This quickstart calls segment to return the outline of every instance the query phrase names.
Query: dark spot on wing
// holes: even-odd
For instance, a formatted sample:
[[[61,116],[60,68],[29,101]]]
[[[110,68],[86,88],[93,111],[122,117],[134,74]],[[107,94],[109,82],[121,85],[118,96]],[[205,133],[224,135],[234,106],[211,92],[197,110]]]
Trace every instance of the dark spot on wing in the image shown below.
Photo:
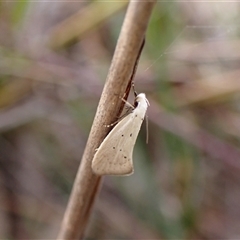
[[[136,113],[135,117],[139,116],[137,115]]]
[[[128,157],[124,156],[125,159]]]
[[[122,149],[119,150],[122,151]]]
[[[122,138],[124,135],[125,134],[122,134]]]
[[[130,137],[132,137],[132,133],[131,132]]]
[[[115,147],[112,148],[115,149]]]
[[[141,120],[143,121],[145,119],[142,118]]]

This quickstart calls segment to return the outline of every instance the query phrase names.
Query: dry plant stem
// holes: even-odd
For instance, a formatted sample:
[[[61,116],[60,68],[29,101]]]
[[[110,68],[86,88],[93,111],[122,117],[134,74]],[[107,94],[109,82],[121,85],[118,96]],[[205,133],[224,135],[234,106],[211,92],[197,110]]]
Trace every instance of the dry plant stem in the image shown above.
[[[142,2],[132,1],[129,4],[112,62],[98,107],[92,127],[76,178],[58,237],[58,239],[76,239],[83,236],[83,233],[86,226],[93,203],[97,193],[101,178],[93,174],[91,168],[91,163],[96,149],[100,144],[110,129],[103,126],[109,124],[115,121],[121,107],[121,98],[124,94],[129,83],[136,60],[144,38],[148,23],[155,1],[146,1],[148,0]]]

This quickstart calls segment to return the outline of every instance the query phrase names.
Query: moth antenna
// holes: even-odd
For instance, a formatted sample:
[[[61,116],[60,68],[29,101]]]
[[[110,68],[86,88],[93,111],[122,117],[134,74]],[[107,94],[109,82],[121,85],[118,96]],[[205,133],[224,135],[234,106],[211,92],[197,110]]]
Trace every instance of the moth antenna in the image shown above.
[[[138,94],[137,93],[135,89],[134,81],[133,83],[132,81],[132,86],[135,98],[136,98]]]
[[[148,117],[146,114],[146,144],[148,144],[149,136],[149,126],[148,121]]]

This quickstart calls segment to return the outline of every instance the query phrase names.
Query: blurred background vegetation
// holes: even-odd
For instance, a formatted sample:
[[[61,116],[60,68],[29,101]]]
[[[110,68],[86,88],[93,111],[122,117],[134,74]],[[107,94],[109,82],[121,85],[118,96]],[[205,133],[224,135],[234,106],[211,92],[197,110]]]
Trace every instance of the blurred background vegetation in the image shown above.
[[[104,181],[86,232],[86,239],[240,239],[240,176],[240,109],[239,100],[240,86],[238,65],[240,60],[239,26],[236,24],[240,19],[238,2],[225,3],[189,2],[163,2],[159,1],[155,7],[146,36],[146,41],[135,79],[135,85],[138,92],[145,92],[150,102],[149,115],[149,143],[145,144],[146,132],[143,126],[134,151],[135,174],[129,177],[105,177]],[[58,1],[0,1],[0,8],[0,214],[0,239],[51,239],[56,237],[91,126],[127,7],[127,2],[85,1],[68,2]]]

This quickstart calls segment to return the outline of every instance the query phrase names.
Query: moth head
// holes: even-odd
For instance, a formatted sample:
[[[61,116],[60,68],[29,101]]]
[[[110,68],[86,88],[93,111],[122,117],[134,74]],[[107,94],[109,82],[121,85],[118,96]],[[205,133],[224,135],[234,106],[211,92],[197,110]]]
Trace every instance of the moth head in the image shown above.
[[[142,102],[147,103],[148,107],[150,105],[149,102],[146,97],[145,93],[141,93],[137,95],[135,99],[134,107],[137,107],[138,105],[138,103]]]

